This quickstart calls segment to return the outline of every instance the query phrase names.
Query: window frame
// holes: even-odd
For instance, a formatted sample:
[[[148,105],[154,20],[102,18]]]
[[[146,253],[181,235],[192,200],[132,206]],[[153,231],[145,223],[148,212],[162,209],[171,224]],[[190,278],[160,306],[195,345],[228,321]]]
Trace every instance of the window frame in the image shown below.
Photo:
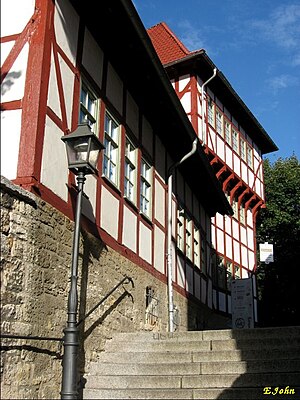
[[[141,157],[140,168],[140,186],[139,203],[139,207],[140,213],[149,219],[151,219],[152,215],[152,198],[153,176],[153,169],[151,165],[144,159],[146,158]],[[147,167],[146,174],[145,172],[143,166]],[[148,204],[148,208],[147,210],[146,204]],[[148,195],[146,194],[148,191]],[[146,189],[147,191],[143,190]],[[149,174],[149,176],[146,175]]]
[[[136,205],[137,201],[137,158],[138,160],[137,153],[138,149],[133,143],[127,135],[125,137],[125,144],[124,167],[124,197],[135,205]],[[130,149],[128,154],[128,146]],[[132,172],[132,177],[131,175]]]
[[[120,156],[121,128],[121,124],[114,118],[110,112],[106,110],[104,118],[104,146],[103,157],[102,176],[104,177],[115,186],[119,189],[120,179]],[[115,174],[115,179],[112,179],[110,175],[111,166],[115,167],[114,168]],[[110,128],[108,133],[107,129],[107,118],[109,118],[109,124]],[[113,132],[117,131],[117,140],[113,136]],[[116,126],[112,132],[111,126],[113,122]],[[115,151],[116,155],[114,158],[112,151]],[[105,165],[107,160],[107,166]],[[108,173],[105,172],[108,171]]]
[[[100,97],[97,95],[96,91],[89,82],[85,76],[81,76],[81,81],[79,99],[79,108],[78,123],[81,124],[88,123],[90,127],[92,132],[97,135],[98,134],[99,114]],[[89,101],[92,97],[93,111],[89,109]],[[83,99],[82,93],[85,92],[87,98]],[[82,119],[82,113],[85,116]]]

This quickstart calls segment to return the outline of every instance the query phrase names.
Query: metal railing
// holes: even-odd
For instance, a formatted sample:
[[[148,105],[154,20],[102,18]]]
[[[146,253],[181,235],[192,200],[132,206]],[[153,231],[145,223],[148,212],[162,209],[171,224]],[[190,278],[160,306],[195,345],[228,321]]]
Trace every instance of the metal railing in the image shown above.
[[[111,295],[124,283],[125,284],[131,283],[132,285],[132,287],[134,287],[134,283],[131,277],[126,276],[113,288],[90,310],[88,312],[85,316],[78,321],[76,325],[78,326],[90,316],[107,298]]]
[[[1,333],[0,338],[7,339],[26,340],[47,341],[54,341],[63,342],[64,338],[51,337],[43,336],[39,336],[21,335],[5,333]],[[134,283],[131,277],[125,276],[122,280],[105,295],[87,314],[77,322],[77,326],[79,325],[89,316],[113,293],[123,284],[126,284],[131,283],[133,288],[134,287]]]

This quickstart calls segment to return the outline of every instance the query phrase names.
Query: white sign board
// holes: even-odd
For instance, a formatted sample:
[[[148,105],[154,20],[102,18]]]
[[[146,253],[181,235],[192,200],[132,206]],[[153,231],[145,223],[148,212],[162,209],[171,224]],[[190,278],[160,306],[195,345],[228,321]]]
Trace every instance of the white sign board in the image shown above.
[[[270,244],[266,242],[263,244],[259,244],[260,256],[260,262],[263,262],[267,264],[271,262],[274,262],[273,251],[273,244]]]
[[[253,295],[252,278],[247,278],[245,279],[236,279],[232,281],[231,289],[232,309],[232,329],[241,329],[254,328],[254,323],[253,300]]]

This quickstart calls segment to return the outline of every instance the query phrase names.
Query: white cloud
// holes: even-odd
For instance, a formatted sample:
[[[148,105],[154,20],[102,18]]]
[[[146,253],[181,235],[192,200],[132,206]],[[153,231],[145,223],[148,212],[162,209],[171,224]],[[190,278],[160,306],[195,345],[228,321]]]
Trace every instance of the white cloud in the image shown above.
[[[180,36],[180,39],[187,48],[191,51],[197,50],[203,48],[205,48],[205,37],[203,33],[199,28],[195,28],[188,20],[183,20],[178,23],[179,28],[181,29],[182,33]]]
[[[300,82],[298,78],[297,77],[286,74],[281,74],[283,75],[275,76],[267,80],[267,83],[270,88],[274,94],[277,94],[279,90],[284,89],[291,87],[298,86]]]
[[[296,66],[300,65],[300,4],[289,4],[287,5],[282,5],[274,9],[270,14],[268,18],[252,21],[252,27],[267,40],[274,43],[277,46],[286,50],[290,57],[290,61],[291,65]]]

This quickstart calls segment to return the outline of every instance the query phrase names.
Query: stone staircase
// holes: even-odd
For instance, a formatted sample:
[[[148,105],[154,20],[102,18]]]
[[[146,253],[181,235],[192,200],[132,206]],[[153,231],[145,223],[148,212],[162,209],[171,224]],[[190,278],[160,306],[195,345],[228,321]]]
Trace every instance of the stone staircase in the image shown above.
[[[120,333],[106,343],[106,349],[97,362],[92,364],[89,372],[85,377],[87,381],[83,393],[85,399],[208,399],[254,399],[258,400],[271,399],[281,399],[292,400],[300,399],[300,327],[285,327],[281,328],[262,328],[243,330],[223,330],[186,332],[170,334],[144,332],[140,333]]]

